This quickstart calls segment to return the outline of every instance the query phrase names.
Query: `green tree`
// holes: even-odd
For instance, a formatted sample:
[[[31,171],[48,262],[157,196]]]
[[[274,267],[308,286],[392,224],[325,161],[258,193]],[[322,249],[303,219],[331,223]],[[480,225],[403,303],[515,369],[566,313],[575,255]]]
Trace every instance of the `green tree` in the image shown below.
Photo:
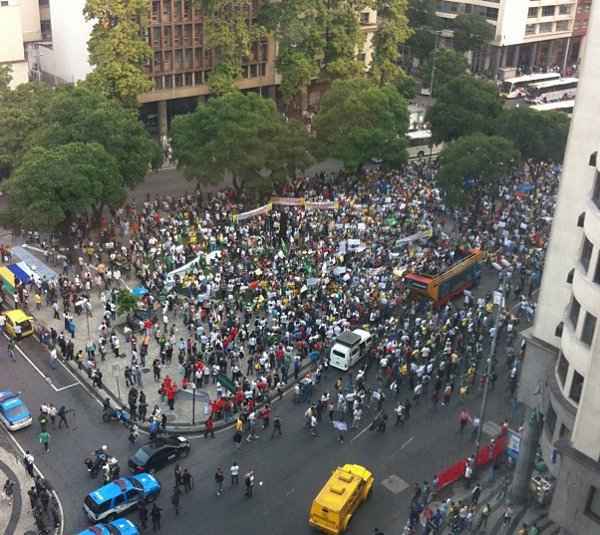
[[[53,147],[75,142],[90,143],[100,143],[117,162],[123,186],[130,189],[142,182],[150,166],[156,160],[158,148],[144,128],[135,111],[123,107],[98,92],[82,87],[67,87],[57,90],[49,101],[46,113],[46,125],[34,133],[38,145]]]
[[[558,112],[542,112],[520,107],[504,110],[497,120],[495,128],[495,133],[512,141],[520,152],[523,159],[529,161],[532,173],[536,179],[541,172],[541,163],[546,162],[562,162],[566,145],[570,121],[566,114]]]
[[[125,193],[116,161],[102,146],[96,143],[70,143],[51,148],[35,147],[28,152],[12,177],[7,181],[5,189],[10,196],[9,214],[13,225],[25,228],[49,230],[66,229],[75,216],[94,210],[105,204],[116,206],[124,200]]]
[[[224,94],[232,90],[234,82],[241,76],[241,59],[251,55],[252,45],[258,42],[266,37],[266,30],[261,26],[252,22],[252,18],[257,14],[253,12],[253,2],[249,0],[194,0],[203,10],[204,16],[204,34],[206,47],[214,52],[216,65],[209,79],[209,86],[212,93],[218,95]]]
[[[404,73],[399,65],[400,59],[400,47],[413,33],[408,26],[407,7],[407,0],[376,0],[376,7],[378,22],[377,31],[373,38],[374,54],[371,68],[371,72],[381,87],[389,82],[402,77]]]
[[[437,182],[444,193],[447,203],[451,206],[466,206],[471,202],[479,202],[482,193],[493,197],[497,194],[498,180],[509,175],[519,162],[520,154],[511,141],[499,136],[487,136],[480,133],[465,136],[450,143],[445,147],[440,156],[440,169],[437,176]]]
[[[122,289],[118,291],[116,303],[117,305],[117,314],[121,315],[125,314],[128,315],[136,311],[138,303],[138,300],[130,291],[125,289]]]
[[[496,87],[493,83],[465,75],[451,80],[440,88],[436,101],[427,114],[427,119],[431,126],[433,143],[438,143],[451,140],[474,133],[492,133],[494,126],[494,122],[502,110],[502,103],[496,91]]]
[[[453,22],[454,38],[454,45],[455,49],[461,52],[475,51],[480,49],[494,39],[495,31],[493,26],[487,22],[486,18],[477,14],[469,13],[471,14],[461,14],[456,17]]]
[[[10,91],[10,84],[12,80],[12,66],[8,64],[0,65],[0,96],[4,96],[8,92]]]
[[[436,0],[409,0],[407,13],[409,21],[409,26],[413,31],[412,36],[408,39],[407,44],[410,48],[412,55],[422,62],[428,57],[435,48],[436,40],[436,36],[435,32],[441,28],[440,18],[436,14],[437,4]]]
[[[90,63],[96,68],[87,76],[86,83],[98,89],[108,96],[116,99],[128,107],[137,107],[137,96],[150,90],[152,85],[143,68],[152,58],[152,51],[143,34],[148,26],[150,2],[146,0],[86,0],[84,12],[87,21],[94,22],[88,45]]]
[[[0,177],[5,178],[11,174],[19,163],[30,145],[29,140],[35,131],[47,122],[46,118],[48,103],[52,95],[52,90],[46,85],[38,82],[18,85],[17,89],[0,92]]]
[[[210,100],[204,105],[199,105],[195,113],[175,118],[172,124],[172,144],[174,156],[186,176],[202,183],[219,183],[230,174],[235,187],[250,189],[256,192],[272,191],[272,183],[280,180],[286,171],[290,152],[287,135],[293,133],[290,140],[298,152],[302,152],[302,144],[306,145],[306,137],[299,136],[298,131],[291,132],[291,126],[286,126],[273,101],[251,93],[245,95],[239,92],[233,92]]]
[[[421,66],[420,71],[420,76],[425,86],[430,87],[431,85],[432,73],[434,78],[433,96],[437,96],[441,88],[450,81],[467,73],[468,64],[463,54],[451,49],[444,49],[436,49]]]
[[[260,10],[259,21],[278,41],[278,53],[277,68],[282,76],[281,93],[287,102],[301,94],[305,94],[309,85],[315,80],[331,80],[339,78],[349,78],[363,74],[364,66],[357,58],[357,50],[361,49],[364,42],[364,35],[360,27],[359,12],[374,5],[373,0],[282,0],[277,2],[268,2]]]
[[[321,108],[314,120],[316,150],[324,157],[332,157],[342,160],[348,169],[357,170],[372,157],[383,160],[386,165],[393,166],[402,164],[407,159],[405,134],[408,126],[408,115],[406,101],[395,88],[389,85],[380,88],[367,79],[336,80],[321,101]]]

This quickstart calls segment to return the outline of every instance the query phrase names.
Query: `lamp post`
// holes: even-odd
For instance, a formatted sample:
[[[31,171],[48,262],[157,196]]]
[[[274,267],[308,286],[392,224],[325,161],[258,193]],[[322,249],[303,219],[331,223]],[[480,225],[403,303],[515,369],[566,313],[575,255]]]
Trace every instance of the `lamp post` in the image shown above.
[[[496,348],[498,337],[498,333],[500,322],[501,312],[505,304],[505,280],[502,272],[500,272],[501,278],[501,284],[499,289],[494,291],[494,301],[496,308],[493,337],[492,337],[489,356],[486,367],[484,389],[479,420],[479,425],[476,437],[475,466],[476,466],[481,444],[482,430],[485,418],[489,393],[489,388],[490,378],[493,372]]]
[[[195,381],[193,382],[192,383],[192,425],[195,425],[195,413],[196,393],[196,385]]]

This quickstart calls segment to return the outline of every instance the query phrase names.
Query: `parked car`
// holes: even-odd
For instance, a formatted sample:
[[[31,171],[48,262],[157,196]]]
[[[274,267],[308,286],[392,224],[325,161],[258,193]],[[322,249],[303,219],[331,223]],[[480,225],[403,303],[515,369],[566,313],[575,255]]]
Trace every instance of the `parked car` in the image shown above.
[[[32,417],[30,412],[26,405],[21,398],[19,393],[14,393],[10,391],[0,391],[0,421],[11,431],[15,431],[30,426],[32,422]]]
[[[132,472],[136,473],[143,472],[152,472],[160,469],[168,464],[185,457],[189,455],[191,445],[188,439],[183,436],[177,436],[156,440],[138,449],[136,453],[129,459],[128,465]]]
[[[120,518],[106,524],[102,523],[96,524],[85,530],[80,532],[78,535],[140,535],[140,531],[134,523],[127,519],[123,518]]]

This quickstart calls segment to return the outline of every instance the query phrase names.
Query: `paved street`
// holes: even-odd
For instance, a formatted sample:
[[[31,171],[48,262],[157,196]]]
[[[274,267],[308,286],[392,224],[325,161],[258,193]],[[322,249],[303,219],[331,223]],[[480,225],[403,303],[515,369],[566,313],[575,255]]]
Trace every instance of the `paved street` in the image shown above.
[[[349,533],[369,533],[374,526],[391,533],[397,532],[406,520],[412,491],[401,487],[431,479],[436,472],[472,451],[466,434],[461,440],[458,434],[458,405],[456,401],[448,408],[432,412],[427,401],[414,409],[410,420],[402,429],[389,426],[385,434],[359,430],[348,433],[345,445],[339,445],[332,429],[322,423],[319,438],[313,438],[303,427],[305,405],[297,406],[287,397],[274,405],[274,412],[282,417],[284,437],[270,441],[266,432],[256,442],[243,445],[241,451],[234,450],[231,429],[218,433],[215,439],[197,439],[193,441],[192,453],[183,465],[190,468],[195,480],[193,495],[183,498],[181,514],[176,520],[169,499],[173,481],[172,468],[167,468],[158,475],[164,487],[160,505],[165,509],[164,526],[176,522],[178,533],[196,533],[199,525],[203,534],[229,534],[260,533],[264,530],[278,534],[310,533],[306,518],[311,501],[336,465],[350,462],[364,464],[374,471],[377,483],[373,496],[353,519]],[[51,385],[20,354],[16,363],[6,362],[4,379],[12,388],[24,391],[26,400],[33,412],[43,401],[74,408],[69,431],[51,429],[51,452],[45,456],[37,440],[38,424],[16,434],[21,445],[33,452],[39,465],[61,496],[66,517],[66,533],[71,533],[87,525],[80,506],[83,496],[98,485],[98,481],[89,479],[82,460],[101,444],[106,443],[123,466],[130,450],[125,429],[116,424],[102,424],[98,403],[61,368],[41,371],[49,374]],[[213,476],[217,465],[227,471],[233,459],[239,462],[242,474],[251,467],[255,469],[258,481],[255,497],[249,500],[244,497],[241,489],[229,490],[221,497],[215,497]],[[504,392],[505,373],[501,369],[500,379],[490,401],[488,419],[499,423],[510,411]],[[20,345],[32,363],[41,366],[47,358],[44,350],[31,338]],[[323,390],[333,391],[333,380],[338,374],[332,370],[314,394],[313,399]],[[479,399],[473,398],[466,403],[472,413],[478,413]],[[6,351],[6,341],[0,338],[0,351]],[[366,428],[369,422],[366,414],[362,422]]]

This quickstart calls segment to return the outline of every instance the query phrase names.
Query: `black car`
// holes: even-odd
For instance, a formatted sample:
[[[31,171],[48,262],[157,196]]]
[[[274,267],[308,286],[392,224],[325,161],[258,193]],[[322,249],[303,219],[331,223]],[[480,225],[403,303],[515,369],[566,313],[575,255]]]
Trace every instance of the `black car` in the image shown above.
[[[131,471],[135,473],[156,471],[162,468],[168,464],[177,460],[188,456],[190,451],[190,443],[188,439],[182,436],[177,436],[157,440],[142,447],[129,459],[128,464]]]

